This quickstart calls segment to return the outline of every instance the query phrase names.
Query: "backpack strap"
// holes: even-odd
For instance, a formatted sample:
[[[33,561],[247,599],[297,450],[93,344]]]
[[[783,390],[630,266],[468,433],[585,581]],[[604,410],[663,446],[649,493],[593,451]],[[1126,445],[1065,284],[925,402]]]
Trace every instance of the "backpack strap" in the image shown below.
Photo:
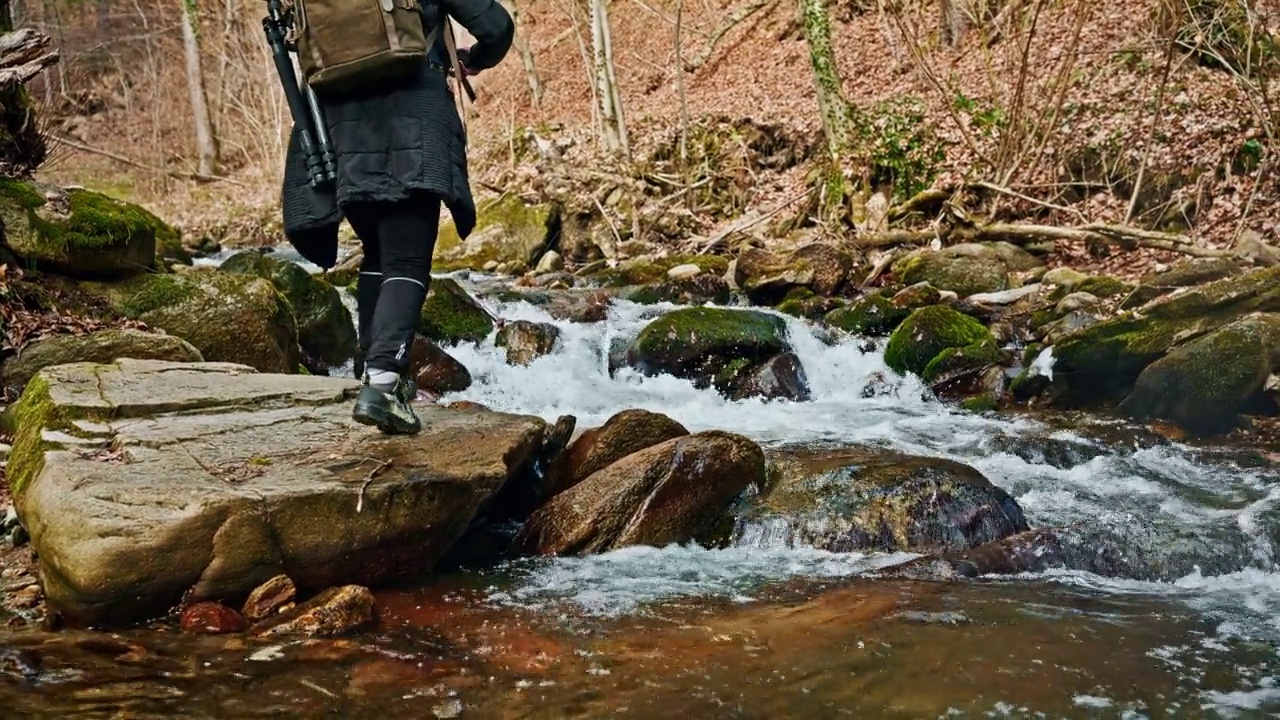
[[[455,44],[456,42],[449,16],[442,13],[441,22],[437,24],[436,29],[442,32],[450,62],[457,85],[455,93],[455,100],[458,106],[459,118],[462,124],[464,137],[467,133],[465,110],[465,106],[462,99],[462,95],[465,83]]]

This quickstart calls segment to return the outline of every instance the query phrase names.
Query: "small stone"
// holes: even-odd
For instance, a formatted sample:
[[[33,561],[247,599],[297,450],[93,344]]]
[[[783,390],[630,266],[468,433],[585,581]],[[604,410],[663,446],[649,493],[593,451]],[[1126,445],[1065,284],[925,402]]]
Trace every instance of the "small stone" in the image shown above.
[[[219,634],[242,631],[247,627],[244,617],[233,609],[216,602],[198,602],[186,607],[181,616],[181,626],[184,631],[205,634]]]
[[[668,278],[675,280],[687,279],[699,275],[702,271],[698,265],[690,263],[676,265],[667,271]]]
[[[557,252],[552,249],[543,254],[535,268],[535,273],[540,274],[561,271],[565,265],[562,256]]]
[[[519,320],[506,323],[498,333],[495,345],[505,348],[507,363],[513,365],[527,365],[537,358],[549,354],[553,350],[560,335],[560,329],[553,324]]]
[[[500,274],[504,274],[510,271],[510,263],[503,262],[498,264],[494,271]]]
[[[1045,284],[1054,285],[1070,289],[1083,282],[1088,279],[1088,275],[1084,273],[1068,267],[1060,267],[1047,271],[1040,280]]]
[[[242,612],[247,620],[255,622],[275,614],[292,602],[297,594],[296,588],[292,580],[286,575],[281,574],[270,579],[254,590],[246,601]]]
[[[1098,297],[1090,293],[1084,292],[1072,292],[1065,297],[1055,306],[1055,311],[1057,315],[1062,316],[1071,312],[1084,309],[1098,305],[1100,301]]]
[[[494,260],[490,260],[485,262],[481,269],[487,272],[492,272],[496,270],[500,265],[498,261]]]

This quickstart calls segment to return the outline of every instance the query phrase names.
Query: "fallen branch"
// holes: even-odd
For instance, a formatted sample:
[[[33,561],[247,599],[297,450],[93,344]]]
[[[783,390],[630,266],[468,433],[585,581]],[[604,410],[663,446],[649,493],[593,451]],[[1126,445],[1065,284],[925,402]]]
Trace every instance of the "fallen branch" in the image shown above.
[[[684,70],[693,71],[703,66],[714,53],[717,44],[732,29],[758,11],[771,4],[774,0],[749,0],[748,2],[736,8],[727,15],[719,26],[713,31],[701,53],[689,60],[684,62]]]
[[[138,161],[107,150],[86,145],[60,135],[50,135],[51,139],[55,142],[80,151],[98,155],[134,167],[163,174],[180,179],[190,179],[208,182],[224,182],[244,188],[244,184],[228,177],[204,174],[196,172],[185,172],[163,168]]]
[[[50,49],[51,41],[50,37],[44,33],[31,28],[24,28],[0,36],[0,86],[9,87],[15,84],[23,84],[30,80],[47,68],[57,63],[60,57],[57,49]]]
[[[363,502],[366,490],[377,475],[392,464],[390,460],[382,461],[368,473],[359,490],[356,508],[356,512],[361,513],[363,506]]]
[[[796,202],[812,194],[814,188],[808,188],[779,203],[776,207],[765,213],[757,215],[752,215],[739,219],[707,239],[701,241],[700,247],[695,251],[699,255],[705,254],[718,246],[733,234],[742,232],[771,219]]]

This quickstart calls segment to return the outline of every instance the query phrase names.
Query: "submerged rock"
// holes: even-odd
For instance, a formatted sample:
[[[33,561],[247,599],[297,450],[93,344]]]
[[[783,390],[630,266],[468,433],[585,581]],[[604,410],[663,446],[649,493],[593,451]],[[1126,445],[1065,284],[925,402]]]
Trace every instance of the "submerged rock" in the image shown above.
[[[762,448],[743,436],[720,431],[708,431],[671,439],[628,455],[599,470],[558,495],[534,512],[516,536],[513,547],[518,551],[531,554],[595,554],[631,545],[663,545],[707,539],[715,530],[729,504],[747,488],[764,484],[765,466]]]
[[[942,458],[915,457],[878,449],[857,448],[837,451],[812,450],[782,457],[778,471],[782,476],[765,494],[748,499],[736,518],[735,543],[763,533],[775,538],[781,535],[787,542],[838,552],[866,549],[925,552],[970,548],[1029,529],[1018,502],[972,467]]]
[[[321,278],[310,274],[296,263],[255,250],[245,250],[232,255],[219,266],[219,271],[252,275],[269,280],[288,301],[298,327],[299,344],[304,353],[330,367],[339,366],[351,359],[357,348],[356,332],[350,312],[342,302],[337,288]]]
[[[192,604],[186,607],[181,614],[180,623],[183,630],[187,632],[205,634],[215,634],[234,633],[243,631],[247,626],[245,619],[240,613],[220,603],[206,601]]]
[[[701,388],[712,387],[730,399],[744,398],[769,387],[767,382],[752,383],[756,372],[776,357],[791,351],[785,338],[786,325],[780,317],[768,313],[720,308],[697,307],[683,309],[665,314],[647,325],[625,351],[624,363],[648,375],[667,374],[688,379]],[[803,378],[795,377],[777,386],[782,393],[803,385]],[[789,398],[799,400],[804,396],[798,393]]]
[[[316,590],[342,583],[373,584],[425,574],[463,533],[479,508],[515,475],[527,472],[542,443],[545,422],[536,417],[420,406],[424,429],[420,436],[384,436],[350,420],[356,380],[258,373],[243,365],[122,360],[110,365],[76,364],[45,368],[30,383],[16,407],[19,430],[7,471],[15,505],[41,559],[41,576],[50,607],[74,624],[116,624],[158,615],[184,598],[195,601],[242,597],[270,578],[286,572],[302,589]]]
[[[19,394],[31,378],[41,369],[55,365],[74,362],[109,363],[119,358],[152,359],[185,362],[199,362],[204,360],[199,351],[187,341],[175,336],[129,329],[106,329],[82,335],[58,335],[35,341],[26,346],[18,355],[8,358],[0,366],[0,376],[4,386]]]

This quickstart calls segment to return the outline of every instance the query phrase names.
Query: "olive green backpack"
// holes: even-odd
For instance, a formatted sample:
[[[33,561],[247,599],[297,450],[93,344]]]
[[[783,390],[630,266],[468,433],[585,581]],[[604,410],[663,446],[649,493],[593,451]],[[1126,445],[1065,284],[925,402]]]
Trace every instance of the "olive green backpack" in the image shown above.
[[[409,76],[420,69],[439,33],[443,33],[451,64],[458,80],[462,83],[453,34],[447,15],[441,10],[438,14],[440,21],[428,32],[424,25],[422,0],[285,0],[284,6],[292,10],[293,22],[288,42],[296,48],[299,65],[306,83],[318,93],[341,92],[367,86],[372,82]]]

